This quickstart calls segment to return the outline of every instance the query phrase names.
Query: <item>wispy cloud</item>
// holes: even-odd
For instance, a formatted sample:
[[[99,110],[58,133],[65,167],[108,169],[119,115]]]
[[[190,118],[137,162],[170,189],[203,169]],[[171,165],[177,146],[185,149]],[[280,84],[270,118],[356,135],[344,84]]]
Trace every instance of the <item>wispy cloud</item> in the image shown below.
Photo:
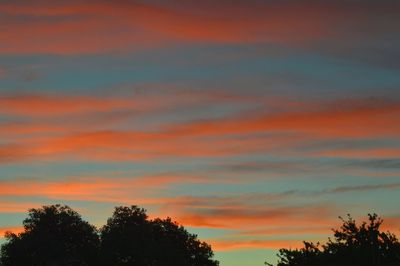
[[[364,137],[382,137],[397,136],[400,129],[396,119],[400,111],[400,104],[395,101],[387,100],[363,99],[352,101],[336,101],[332,103],[326,103],[325,107],[319,106],[318,110],[298,110],[273,114],[256,113],[225,119],[195,122],[184,125],[178,126],[174,129],[184,135],[189,134],[195,135],[198,134],[210,135],[223,134],[235,134],[254,132],[278,132],[282,133],[289,132],[308,134],[319,138]]]
[[[369,15],[378,13],[389,18],[392,23],[399,23],[394,15],[398,7],[389,1],[385,1],[379,5],[371,3],[360,5],[353,3],[345,5],[333,3],[323,5],[310,0],[306,7],[294,1],[280,3],[253,1],[245,4],[239,3],[233,5],[226,1],[215,3],[202,3],[190,1],[184,5],[171,2],[170,5],[149,4],[143,1],[127,2],[118,1],[114,2],[98,1],[91,3],[84,3],[80,1],[62,1],[58,2],[40,1],[41,5],[6,3],[0,4],[0,12],[5,15],[1,22],[5,29],[0,39],[2,44],[1,53],[53,53],[64,54],[142,50],[158,44],[173,44],[178,42],[203,43],[278,43],[303,47],[322,40],[342,37],[365,38],[379,33],[369,29],[368,34],[350,35],[351,29],[375,23],[383,23]],[[19,16],[30,20],[29,27],[21,20]]]
[[[216,182],[208,178],[186,175],[182,176],[169,174],[171,175],[146,176],[126,178],[82,177],[70,178],[66,180],[54,181],[29,180],[25,179],[15,180],[0,180],[0,191],[2,196],[12,196],[25,197],[34,196],[45,197],[49,199],[66,200],[75,200],[122,203],[129,204],[136,200],[140,203],[159,203],[163,199],[145,199],[151,196],[145,194],[144,189],[152,189],[153,194],[156,190],[161,190],[173,184],[192,183],[211,183]]]
[[[287,248],[301,248],[303,245],[303,243],[299,241],[290,239],[286,239],[258,240],[220,240],[210,239],[208,240],[211,244],[213,249],[220,251],[230,251],[240,249],[278,249],[286,247]]]
[[[395,158],[399,154],[397,148],[368,148],[361,150],[342,150],[334,148],[307,151],[303,146],[307,143],[324,140],[351,139],[381,139],[390,137],[396,140],[400,127],[397,118],[400,113],[400,106],[397,101],[385,99],[358,99],[320,103],[312,101],[310,107],[300,101],[293,110],[293,102],[288,99],[281,99],[283,106],[289,106],[278,111],[270,111],[268,101],[259,100],[255,111],[247,106],[248,99],[241,100],[236,94],[194,93],[183,94],[178,100],[172,96],[116,97],[62,96],[40,95],[5,96],[0,98],[0,113],[9,116],[18,116],[29,121],[21,123],[12,121],[1,124],[1,134],[6,142],[1,149],[2,161],[34,158],[53,159],[74,157],[87,160],[131,161],[167,157],[199,157],[232,156],[250,153],[263,153],[267,152],[301,154],[309,156],[325,156]],[[163,121],[153,126],[152,130],[144,130],[134,123],[129,128],[122,130],[118,127],[118,114],[128,114],[120,119],[126,120],[143,118],[152,113],[170,112],[170,106],[181,106],[189,110],[195,103],[205,111],[211,100],[221,106],[235,103],[243,107],[221,118],[190,120],[179,122],[171,121],[167,124]],[[86,122],[90,117],[107,117],[107,114],[116,114],[116,118]],[[29,133],[32,138],[15,138]]]
[[[399,177],[400,139],[399,49],[400,5],[393,0],[371,1],[322,1],[196,0],[144,1],[16,0],[0,2],[0,203],[1,227],[20,225],[20,218],[29,208],[56,202],[67,203],[97,225],[104,224],[113,206],[133,204],[148,208],[150,217],[171,217],[212,243],[218,252],[245,249],[296,247],[304,240],[321,240],[338,221],[336,216],[350,213],[357,217],[376,210],[387,220],[387,228],[398,228],[399,222],[396,203],[400,189]],[[246,265],[257,265],[250,259]]]

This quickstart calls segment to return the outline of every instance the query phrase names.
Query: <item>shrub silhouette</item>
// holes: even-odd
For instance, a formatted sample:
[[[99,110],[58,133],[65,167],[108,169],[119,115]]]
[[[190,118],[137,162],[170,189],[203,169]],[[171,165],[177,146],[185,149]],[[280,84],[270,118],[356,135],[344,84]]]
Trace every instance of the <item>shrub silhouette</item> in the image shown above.
[[[1,266],[15,266],[42,265],[51,266],[78,265],[82,266],[87,265],[96,265],[98,252],[100,241],[96,229],[86,221],[83,221],[80,215],[67,206],[54,205],[36,209],[30,209],[28,216],[23,222],[24,228],[24,232],[17,235],[10,232],[5,233],[7,242],[1,248]]]
[[[279,259],[278,266],[359,266],[396,266],[400,265],[400,244],[395,235],[389,232],[381,232],[380,229],[383,220],[375,214],[368,214],[369,222],[364,222],[360,225],[357,225],[355,220],[348,215],[347,220],[340,218],[343,223],[339,229],[333,230],[334,238],[328,240],[326,244],[308,242],[304,242],[304,247],[300,249],[281,249],[278,255]]]
[[[102,262],[106,265],[136,265],[140,266],[155,265],[194,266],[211,266],[218,265],[217,261],[212,260],[213,254],[210,246],[204,242],[200,242],[195,235],[189,233],[181,226],[174,222],[172,222],[170,218],[149,220],[144,210],[132,205],[131,207],[117,207],[113,215],[101,230],[101,236],[102,242],[101,246]]]
[[[112,217],[108,219],[107,223],[100,231],[100,238],[99,233],[94,226],[83,220],[79,214],[67,206],[57,205],[51,205],[36,209],[30,209],[27,217],[23,222],[24,230],[21,234],[6,233],[6,243],[1,246],[0,266],[96,266],[100,265],[109,266],[125,265],[144,266],[218,266],[218,261],[212,260],[213,254],[211,248],[207,243],[199,241],[196,235],[190,234],[181,226],[174,222],[170,218],[149,220],[145,210],[135,206],[127,207],[117,207]]]

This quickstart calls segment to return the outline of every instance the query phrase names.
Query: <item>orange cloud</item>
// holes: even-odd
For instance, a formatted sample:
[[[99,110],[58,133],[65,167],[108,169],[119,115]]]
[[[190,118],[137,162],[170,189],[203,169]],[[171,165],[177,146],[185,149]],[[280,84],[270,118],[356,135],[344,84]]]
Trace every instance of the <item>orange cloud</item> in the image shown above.
[[[24,228],[22,227],[0,227],[0,238],[3,238],[6,232],[11,232],[15,234],[18,234],[24,231]]]
[[[5,144],[0,147],[0,157],[2,161],[14,159],[41,158],[46,156],[54,158],[72,155],[93,160],[129,160],[178,155],[199,156],[213,154],[225,154],[230,152],[198,144],[192,149],[185,148],[197,144],[192,140],[188,139],[184,140],[173,133],[155,131],[113,130],[121,121],[168,110],[172,107],[177,108],[200,107],[205,106],[214,101],[227,104],[240,102],[242,99],[233,94],[200,92],[180,93],[178,98],[170,95],[139,95],[124,97],[100,97],[57,95],[24,95],[4,96],[0,97],[0,114],[8,116],[21,116],[27,120],[22,123],[17,120],[0,123],[0,136],[5,140]],[[176,143],[187,143],[184,148]]]
[[[0,200],[0,212],[3,213],[16,213],[27,212],[29,209],[34,208],[40,207],[40,204],[31,202],[20,202],[4,200]]]
[[[4,180],[0,181],[0,194],[3,196],[36,196],[45,197],[50,199],[79,200],[84,200],[104,202],[116,202],[130,204],[134,201],[139,201],[136,204],[142,203],[153,204],[162,202],[165,199],[152,199],[151,196],[146,194],[146,189],[151,188],[152,192],[162,189],[172,184],[193,183],[203,183],[216,182],[209,179],[196,176],[187,175],[183,176],[175,175],[159,175],[155,176],[144,176],[132,178],[109,178],[87,177],[71,178],[66,180],[54,181],[18,180]],[[0,210],[5,212],[15,210],[20,211],[22,206],[26,210],[25,205],[12,205],[7,209],[6,207],[8,203],[0,203]]]
[[[180,222],[186,225],[196,227],[202,227],[232,229],[257,228],[261,228],[277,226],[292,226],[294,219],[298,227],[311,225],[316,226],[325,225],[332,221],[331,213],[335,207],[331,206],[289,206],[286,204],[281,204],[285,197],[277,198],[265,196],[256,200],[260,195],[249,196],[243,195],[237,195],[230,197],[185,197],[167,200],[166,199],[161,212],[168,212]],[[321,214],[318,218],[314,217],[316,212]]]
[[[186,226],[245,230],[246,228],[275,230],[273,228],[279,226],[291,227],[294,219],[297,227],[332,225],[331,213],[334,208],[330,206],[288,206],[280,203],[286,200],[288,196],[251,195],[236,195],[221,197],[191,197],[187,196],[171,197],[154,196],[157,192],[173,184],[218,182],[219,181],[193,176],[159,175],[133,178],[93,178],[85,177],[56,181],[14,180],[6,180],[0,181],[0,194],[4,197],[28,197],[37,196],[46,198],[50,200],[72,200],[106,202],[111,202],[117,204],[134,204],[157,207],[157,214],[161,216],[167,214]],[[30,203],[19,203],[4,201],[0,201],[0,212],[25,212],[28,208],[35,207]],[[315,213],[320,213],[319,217],[315,218]]]
[[[309,227],[311,226],[299,227],[295,225],[294,225],[291,227],[282,227],[284,226],[275,227],[264,229],[253,230],[243,231],[238,234],[238,236],[272,236],[293,235],[318,234],[322,234],[326,235],[327,233],[331,232],[331,229],[332,225],[320,226],[315,226]]]
[[[108,96],[110,95],[97,96],[58,94],[28,94],[0,95],[0,114],[7,115],[15,115],[32,118],[43,117],[59,117],[67,115],[69,116],[89,114],[120,112],[140,114],[160,111],[164,111],[171,108],[200,107],[213,103],[224,104],[245,104],[251,102],[248,100],[256,100],[249,96],[244,96],[228,92],[217,92],[205,90],[198,91],[196,90],[182,91],[169,88],[170,84],[155,84],[154,86],[168,87],[165,91],[157,91],[158,94],[153,93],[133,94],[118,96]],[[155,89],[150,86],[144,89]]]
[[[53,117],[81,115],[100,113],[108,113],[122,111],[134,113],[153,112],[162,109],[174,104],[180,104],[189,97],[181,97],[178,102],[171,97],[150,95],[149,96],[107,97],[60,95],[53,95],[40,94],[36,95],[22,95],[0,96],[0,114],[9,115],[16,115],[26,117]],[[209,96],[203,95],[204,98]]]
[[[143,102],[140,102],[133,99],[115,98],[106,98],[82,96],[69,96],[65,95],[61,96],[43,95],[18,95],[16,96],[4,96],[0,97],[0,113],[11,115],[17,115],[30,117],[35,116],[58,116],[79,114],[91,112],[93,113],[131,109],[132,110],[138,109],[143,110],[144,106]]]
[[[24,148],[18,145],[12,144],[8,144],[6,145],[0,145],[0,163],[6,163],[11,162],[24,160],[28,158],[29,158],[29,154],[26,153]]]
[[[300,147],[315,141],[336,139],[397,138],[400,131],[400,124],[396,122],[400,112],[400,106],[398,102],[382,99],[367,99],[330,102],[310,102],[308,107],[304,102],[299,102],[294,110],[292,101],[281,99],[283,108],[278,111],[270,111],[268,103],[251,112],[246,110],[217,119],[187,121],[178,123],[172,122],[166,125],[156,125],[147,130],[117,129],[119,119],[126,119],[161,111],[166,110],[171,106],[180,106],[185,110],[194,104],[207,109],[207,103],[212,99],[221,105],[234,103],[246,105],[248,98],[242,101],[237,95],[229,94],[188,93],[177,99],[173,97],[147,96],[132,98],[114,98],[78,96],[52,96],[46,95],[0,97],[0,113],[8,115],[17,115],[36,119],[41,118],[48,118],[23,124],[12,122],[0,124],[0,135],[7,141],[0,149],[0,160],[4,162],[32,159],[57,160],[68,158],[101,161],[121,161],[146,160],[155,158],[232,156],[250,153],[301,154],[309,156],[374,157],[396,157],[399,151],[395,148],[385,149],[370,148],[361,151],[330,148],[313,151],[302,151]],[[113,116],[121,112],[130,114],[125,117]],[[113,115],[111,120],[107,122],[107,115]],[[57,121],[62,118],[63,124]]]
[[[206,241],[211,244],[212,248],[217,251],[228,251],[242,249],[271,249],[290,248],[294,249],[295,248],[300,248],[304,246],[302,240],[290,240],[292,239],[284,240],[227,240],[218,240],[210,239]]]
[[[178,221],[189,226],[196,227],[203,227],[225,229],[239,229],[255,227],[272,226],[288,226],[295,221],[300,226],[310,225],[310,224],[319,226],[328,224],[333,220],[326,218],[314,218],[315,211],[312,215],[306,213],[302,214],[298,213],[301,208],[293,207],[281,207],[279,208],[259,208],[256,210],[247,210],[241,209],[229,210],[225,210],[222,208],[216,208],[210,213],[205,210],[199,209],[198,212],[191,212],[190,210],[182,211],[182,213],[175,215]],[[310,209],[324,213],[324,216],[329,217],[328,210],[322,207],[311,207]],[[247,206],[250,208],[254,208],[254,206]]]
[[[74,156],[78,156],[87,160],[97,160],[120,161],[141,160],[155,158],[190,157],[207,157],[228,156],[253,152],[263,152],[288,146],[295,141],[294,138],[280,137],[272,138],[268,139],[264,138],[228,138],[224,140],[198,137],[182,136],[173,132],[157,132],[113,131],[98,131],[65,136],[66,137],[44,138],[33,144],[29,149],[33,155],[39,156],[43,158],[60,158]],[[281,138],[286,144],[278,142]]]
[[[86,181],[74,182],[52,182],[21,180],[17,181],[1,181],[0,193],[5,196],[41,196],[51,198],[58,198],[71,199],[75,198],[100,199],[100,195],[106,192],[110,197],[110,192],[123,186],[116,181],[94,180],[91,182]]]
[[[332,103],[326,103],[328,107],[320,107],[316,110],[297,110],[272,114],[249,114],[231,118],[196,122],[169,128],[183,135],[209,135],[240,134],[260,132],[298,133],[303,134],[308,134],[314,137],[325,138],[354,137],[358,138],[377,137],[397,137],[400,131],[400,125],[397,121],[397,118],[400,114],[400,103],[396,102],[391,102],[368,100],[362,100],[360,101],[348,101]]]
[[[120,1],[98,1],[89,3],[81,1],[40,1],[41,4],[27,2],[23,4],[5,3],[0,4],[0,12],[9,15],[2,20],[3,29],[0,41],[2,45],[0,53],[62,53],[60,54],[140,50],[156,46],[182,42],[211,43],[281,43],[299,46],[329,37],[346,36],[347,28],[356,21],[368,21],[370,13],[391,14],[397,9],[384,4],[374,5],[370,3],[362,6],[349,4],[344,8],[341,4],[309,2],[300,4],[295,1],[285,1],[285,3],[262,2],[258,1],[232,4],[228,1],[206,3],[190,1],[184,4],[171,2],[167,5],[151,4],[139,1],[132,2]],[[30,18],[29,25],[18,19],[18,15]]]
[[[383,221],[382,228],[384,230],[389,231],[397,235],[400,233],[400,217],[398,216],[391,216],[390,215],[382,217]]]
[[[328,236],[332,235],[332,228],[338,228],[339,224],[338,221],[326,221],[326,224],[321,226],[309,226],[313,224],[311,222],[304,227],[298,225],[298,221],[297,219],[295,225],[291,219],[291,224],[286,225],[277,223],[271,229],[269,221],[265,223],[265,229],[252,230],[248,231],[242,231],[225,238],[217,239],[210,239],[206,241],[211,244],[213,248],[218,251],[227,251],[241,249],[271,249],[290,248],[292,249],[304,247],[303,241],[326,241]],[[384,217],[384,221],[381,228],[384,231],[388,230],[391,232],[396,234],[400,228],[400,221],[399,217],[392,217]],[[359,221],[365,220],[365,216],[356,220]],[[249,228],[253,228],[250,224]],[[314,219],[318,219],[315,216]]]

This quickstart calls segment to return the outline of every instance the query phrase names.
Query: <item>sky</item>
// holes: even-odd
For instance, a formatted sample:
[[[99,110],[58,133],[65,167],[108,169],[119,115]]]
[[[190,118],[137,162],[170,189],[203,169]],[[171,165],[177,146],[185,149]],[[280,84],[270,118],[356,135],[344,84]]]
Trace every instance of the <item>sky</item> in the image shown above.
[[[86,1],[70,0],[0,1],[0,233],[20,230],[28,209],[56,203],[68,204],[90,222],[100,227],[111,216],[114,206],[138,205],[147,209],[151,217],[171,217],[210,244],[222,266],[257,266],[266,261],[275,262],[278,248],[299,248],[303,240],[324,241],[340,223],[339,216],[350,214],[358,220],[366,219],[366,214],[377,212],[384,220],[384,228],[400,235],[400,66],[400,2],[387,0],[343,1],[201,0],[146,0]]]

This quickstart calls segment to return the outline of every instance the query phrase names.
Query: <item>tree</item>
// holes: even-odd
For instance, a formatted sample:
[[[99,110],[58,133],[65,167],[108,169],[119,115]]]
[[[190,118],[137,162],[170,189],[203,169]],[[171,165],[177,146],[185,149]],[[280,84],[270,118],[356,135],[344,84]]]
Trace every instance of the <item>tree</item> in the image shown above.
[[[16,234],[7,231],[6,236],[7,242],[1,247],[1,266],[24,266],[28,265],[37,266],[62,266],[66,265],[77,266],[84,266],[97,265],[98,250],[100,242],[97,232],[94,226],[83,220],[80,215],[67,206],[57,205],[53,205],[35,209],[30,209],[28,216],[23,222],[24,232]]]
[[[304,242],[304,247],[300,249],[281,249],[278,255],[279,259],[278,266],[350,266],[391,266],[400,265],[400,244],[395,235],[389,232],[381,232],[380,229],[383,220],[375,214],[368,214],[368,222],[364,222],[360,225],[357,225],[355,220],[348,215],[347,221],[340,217],[343,223],[341,227],[333,230],[334,236],[333,241],[331,238],[324,244],[308,242]]]
[[[197,239],[197,235],[189,234],[184,227],[174,222],[169,218],[165,219],[156,219],[151,221],[153,229],[153,238],[157,244],[157,260],[160,262],[167,262],[162,265],[192,265],[211,266],[218,265],[218,262],[211,260],[213,253],[210,245]]]
[[[140,209],[136,207],[129,208],[127,207],[117,207],[112,217],[108,219],[107,223],[101,230],[101,237],[102,241],[101,246],[102,265],[151,265],[149,260],[152,257],[151,248],[153,244],[149,238],[151,228],[148,221],[148,217],[144,209]]]
[[[212,260],[213,254],[211,247],[207,243],[199,241],[196,235],[188,233],[184,227],[174,222],[170,218],[149,220],[145,210],[135,206],[129,207],[117,207],[112,217],[108,219],[107,223],[101,230],[101,239],[94,226],[83,220],[79,214],[67,206],[53,205],[35,209],[30,209],[27,217],[23,222],[24,230],[21,234],[6,233],[6,243],[2,245],[0,253],[0,266],[95,266],[99,265],[110,266],[126,265],[143,266],[218,266],[218,261]]]
[[[102,242],[101,247],[102,261],[104,265],[162,266],[166,265],[183,266],[215,266],[220,264],[216,261],[212,260],[213,254],[211,248],[207,243],[199,241],[196,235],[190,234],[181,226],[174,222],[169,218],[165,219],[158,219],[150,220],[146,214],[146,211],[135,206],[129,207],[117,207],[112,217],[108,219],[107,223],[101,230],[101,236]]]

